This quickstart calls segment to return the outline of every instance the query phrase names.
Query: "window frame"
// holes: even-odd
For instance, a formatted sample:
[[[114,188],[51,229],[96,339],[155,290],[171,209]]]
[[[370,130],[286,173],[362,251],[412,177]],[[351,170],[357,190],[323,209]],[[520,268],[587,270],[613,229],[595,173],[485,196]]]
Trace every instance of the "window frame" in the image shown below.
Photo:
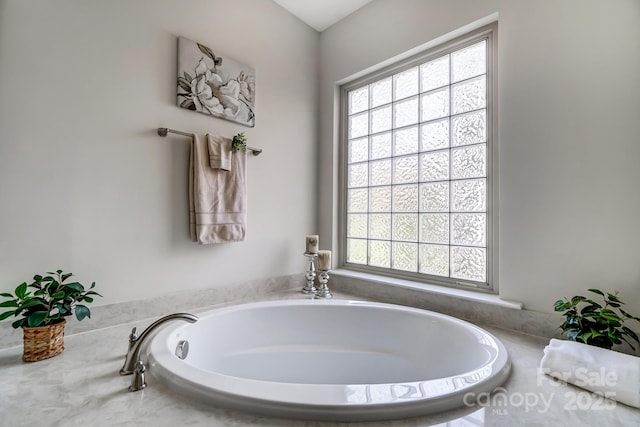
[[[450,287],[494,293],[498,293],[498,229],[497,225],[498,213],[498,156],[497,71],[497,47],[498,23],[494,22],[427,49],[408,58],[399,60],[385,67],[349,81],[339,86],[339,93],[338,200],[338,246],[340,267],[349,270]],[[487,134],[486,148],[487,152],[487,176],[486,273],[486,283],[432,275],[424,273],[406,271],[347,262],[347,213],[348,123],[348,92],[352,91],[442,56],[482,41],[487,40],[486,94]]]

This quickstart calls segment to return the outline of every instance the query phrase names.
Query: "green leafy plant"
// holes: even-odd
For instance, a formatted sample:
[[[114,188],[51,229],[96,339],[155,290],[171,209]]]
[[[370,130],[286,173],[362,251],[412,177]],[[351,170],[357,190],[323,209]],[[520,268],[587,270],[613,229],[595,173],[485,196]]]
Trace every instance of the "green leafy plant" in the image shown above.
[[[86,305],[78,303],[93,303],[93,295],[102,296],[91,289],[95,287],[94,281],[88,290],[79,282],[65,282],[74,275],[58,270],[54,272],[48,272],[46,276],[35,275],[31,284],[24,282],[17,286],[14,295],[10,293],[0,293],[0,296],[6,299],[0,303],[0,308],[9,308],[11,309],[0,314],[0,321],[12,316],[23,316],[11,324],[15,329],[24,326],[34,327],[51,325],[62,321],[65,316],[69,316],[75,313],[76,318],[80,321],[86,317],[90,317],[90,310]]]
[[[617,292],[613,294],[596,289],[588,289],[588,291],[601,296],[603,300],[602,304],[583,296],[575,296],[570,299],[565,298],[554,303],[554,310],[558,312],[564,311],[565,320],[561,326],[561,328],[569,340],[575,341],[603,348],[610,349],[615,345],[626,343],[635,351],[635,348],[628,339],[640,344],[638,335],[632,330],[622,324],[627,320],[635,320],[640,322],[640,318],[631,315],[620,308],[624,304],[620,299]]]
[[[243,132],[241,132],[234,136],[232,141],[232,145],[231,146],[232,152],[235,152],[240,150],[242,151],[246,151],[247,147],[247,139]]]

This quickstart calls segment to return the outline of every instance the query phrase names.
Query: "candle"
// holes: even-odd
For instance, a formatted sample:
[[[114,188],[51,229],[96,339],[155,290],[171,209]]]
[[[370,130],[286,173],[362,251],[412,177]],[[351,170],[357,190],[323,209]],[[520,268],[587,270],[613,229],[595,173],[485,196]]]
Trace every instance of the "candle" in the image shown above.
[[[318,252],[318,261],[317,266],[318,270],[330,270],[331,268],[331,251],[327,250],[321,250],[319,251]]]
[[[314,253],[314,254],[318,253],[318,247],[319,239],[318,235],[308,235],[310,236],[306,236],[306,253]]]

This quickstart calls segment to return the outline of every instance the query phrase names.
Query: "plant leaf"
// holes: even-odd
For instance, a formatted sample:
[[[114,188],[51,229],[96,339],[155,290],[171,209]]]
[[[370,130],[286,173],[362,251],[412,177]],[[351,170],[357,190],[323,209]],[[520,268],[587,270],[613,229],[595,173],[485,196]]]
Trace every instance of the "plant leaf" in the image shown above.
[[[600,312],[600,316],[608,320],[620,321],[620,318],[616,313],[609,309],[602,309]]]
[[[587,341],[592,335],[591,331],[587,331],[582,333],[577,336],[578,339],[585,343],[587,343]]]
[[[39,326],[43,323],[49,313],[46,311],[36,311],[27,317],[27,322],[30,327],[34,327]]]
[[[634,319],[635,320],[640,321],[640,318],[634,316],[628,313],[622,309],[620,307],[619,311],[626,317],[630,319]]]
[[[0,296],[7,298],[14,298],[12,294],[8,293],[0,293]]]
[[[13,300],[10,300],[0,303],[0,307],[4,308],[8,308],[8,307],[12,308],[16,308],[20,306],[19,305],[17,301]]]
[[[608,299],[611,301],[617,302],[619,303],[620,301],[616,294],[607,293]]]
[[[562,311],[571,309],[573,306],[570,301],[559,300],[555,302],[554,306],[554,310],[559,312]]]
[[[54,300],[58,300],[64,298],[65,294],[65,292],[63,291],[59,291],[57,292],[50,297]]]
[[[578,304],[580,302],[587,300],[587,298],[583,296],[581,296],[577,295],[579,296],[575,296],[571,299],[571,303],[574,305]]]
[[[55,305],[57,309],[59,314],[63,316],[69,315],[71,314],[63,304],[59,303]]]
[[[600,316],[601,315],[597,312],[588,312],[581,315],[584,318],[599,318]]]
[[[5,319],[15,314],[15,311],[6,311],[8,312],[1,313],[0,316],[0,321]]]
[[[28,283],[24,282],[18,286],[15,290],[15,292],[16,296],[20,299],[24,299],[24,298],[26,295],[27,288],[27,284]]]
[[[614,341],[618,341],[622,334],[621,333],[617,328],[618,327],[610,327],[607,333],[607,336]]]
[[[560,328],[565,332],[568,330],[570,330],[575,329],[575,325],[571,324],[569,324],[566,322],[564,322],[561,326]]]
[[[589,288],[591,289],[588,289],[588,291],[598,294],[602,296],[604,296],[604,293],[598,289],[593,288]]]
[[[78,292],[84,292],[84,286],[78,282],[73,282],[71,283],[65,284],[66,287]]]
[[[579,323],[579,317],[575,315],[568,315],[564,318],[566,319],[566,324],[569,325],[578,325]]]
[[[25,318],[20,318],[12,323],[12,327],[17,329],[18,328],[22,327],[26,322],[28,320]]]
[[[75,314],[78,321],[82,321],[85,317],[89,317],[90,319],[90,312],[89,308],[83,305],[76,305],[75,310]]]
[[[567,333],[567,338],[572,341],[575,341],[577,336],[578,336],[579,332],[578,330],[573,330]]]
[[[45,300],[40,298],[33,298],[24,302],[20,307],[24,309],[32,307],[41,306],[46,309],[47,304]]]

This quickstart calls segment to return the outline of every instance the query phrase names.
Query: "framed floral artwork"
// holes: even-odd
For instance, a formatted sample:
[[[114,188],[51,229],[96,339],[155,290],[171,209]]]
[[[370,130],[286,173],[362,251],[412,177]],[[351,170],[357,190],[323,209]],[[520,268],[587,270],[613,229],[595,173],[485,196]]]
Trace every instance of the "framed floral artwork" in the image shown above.
[[[236,122],[251,127],[255,126],[255,73],[252,68],[228,58],[216,55],[209,47],[182,37],[178,37],[178,46],[177,104],[180,107]]]

